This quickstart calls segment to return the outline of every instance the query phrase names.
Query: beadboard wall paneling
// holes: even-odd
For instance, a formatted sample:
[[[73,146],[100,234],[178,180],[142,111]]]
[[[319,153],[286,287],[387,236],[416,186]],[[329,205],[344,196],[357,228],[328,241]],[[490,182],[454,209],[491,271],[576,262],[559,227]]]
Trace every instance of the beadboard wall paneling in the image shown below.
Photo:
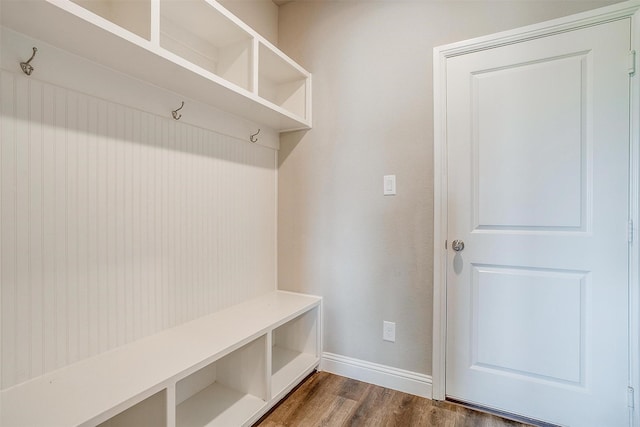
[[[1,380],[3,389],[61,367],[275,289],[276,201],[276,154],[274,150],[45,83],[3,70],[0,74],[1,141],[0,152],[0,250],[2,353]]]

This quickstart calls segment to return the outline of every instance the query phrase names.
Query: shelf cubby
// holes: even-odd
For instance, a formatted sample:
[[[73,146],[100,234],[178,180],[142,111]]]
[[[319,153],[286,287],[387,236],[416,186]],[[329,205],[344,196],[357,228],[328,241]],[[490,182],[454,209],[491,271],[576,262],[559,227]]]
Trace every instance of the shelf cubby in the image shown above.
[[[259,338],[208,365],[179,381],[176,385],[176,427],[190,427],[243,425],[250,418],[261,411],[267,403],[266,352],[266,335]]]
[[[167,403],[166,388],[116,415],[104,422],[98,425],[98,427],[128,427],[132,426],[141,427],[153,427],[167,425],[166,416],[166,401]]]
[[[147,40],[151,40],[151,0],[124,1],[120,0],[71,0],[72,2],[97,15]]]
[[[307,116],[307,87],[308,75],[293,63],[274,50],[270,49],[267,45],[260,43],[259,49],[258,84],[258,93],[260,97],[272,103],[290,113],[303,118]]]
[[[272,348],[271,387],[272,395],[275,399],[285,394],[309,371],[310,367],[317,365],[319,358],[319,351],[318,306],[274,329],[272,337]]]
[[[253,40],[252,36],[205,0],[191,0],[183,1],[161,0],[160,5],[160,46],[186,60],[246,90],[252,91],[252,62]]]

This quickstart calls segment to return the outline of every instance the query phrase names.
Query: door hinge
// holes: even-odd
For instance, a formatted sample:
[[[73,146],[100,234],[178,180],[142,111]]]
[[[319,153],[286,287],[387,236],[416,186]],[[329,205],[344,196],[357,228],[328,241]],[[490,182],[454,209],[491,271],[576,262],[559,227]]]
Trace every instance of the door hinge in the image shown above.
[[[632,387],[628,387],[628,407],[630,408],[634,408],[634,388]]]
[[[629,52],[629,65],[628,72],[630,76],[631,76],[635,75],[636,69],[636,52],[637,51],[633,50]]]
[[[628,243],[633,243],[634,235],[634,233],[633,220],[629,220],[628,225]]]

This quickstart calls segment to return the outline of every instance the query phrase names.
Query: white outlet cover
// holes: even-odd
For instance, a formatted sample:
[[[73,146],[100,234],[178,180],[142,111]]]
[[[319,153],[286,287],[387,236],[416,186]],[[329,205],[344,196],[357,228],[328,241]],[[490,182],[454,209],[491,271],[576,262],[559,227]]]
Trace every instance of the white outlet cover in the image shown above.
[[[395,326],[396,326],[394,322],[384,321],[383,322],[383,340],[386,341],[391,342],[395,342]]]

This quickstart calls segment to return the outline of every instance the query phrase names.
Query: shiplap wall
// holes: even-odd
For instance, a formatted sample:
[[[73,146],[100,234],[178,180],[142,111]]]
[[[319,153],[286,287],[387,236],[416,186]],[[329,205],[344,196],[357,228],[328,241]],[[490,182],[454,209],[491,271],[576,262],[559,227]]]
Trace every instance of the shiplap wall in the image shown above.
[[[206,314],[275,288],[276,151],[42,82],[3,70],[0,75],[1,142],[0,151],[0,200],[1,356],[2,388],[6,388],[55,369]]]

